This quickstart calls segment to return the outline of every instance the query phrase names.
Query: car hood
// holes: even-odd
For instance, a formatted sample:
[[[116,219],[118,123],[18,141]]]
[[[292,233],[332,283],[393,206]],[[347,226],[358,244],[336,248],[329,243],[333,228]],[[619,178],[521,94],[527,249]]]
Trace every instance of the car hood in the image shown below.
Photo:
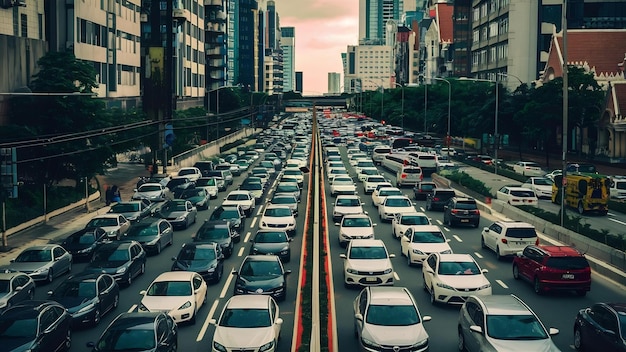
[[[105,270],[108,269],[113,269],[114,272],[117,268],[124,266],[129,262],[123,261],[99,261],[97,262],[93,262],[88,265],[86,269],[92,271],[92,272],[107,271],[107,273],[111,271],[112,270]]]
[[[256,249],[261,253],[277,253],[283,250],[287,250],[289,247],[288,243],[282,242],[284,243],[256,243],[251,247]]]
[[[460,274],[458,275],[440,275],[439,279],[441,282],[446,284],[457,289],[473,288],[477,288],[487,284],[490,282],[482,275],[464,275]]]
[[[389,259],[385,258],[386,259],[348,259],[346,262],[346,266],[354,269],[360,271],[367,271],[372,272],[379,271],[383,271],[392,267],[391,263]]]
[[[19,352],[28,351],[32,346],[34,339],[30,337],[14,337],[10,338],[0,338],[0,345],[2,345],[4,351]]]
[[[439,253],[447,250],[451,250],[449,244],[444,242],[445,243],[411,243],[410,246],[413,249],[417,249],[425,253],[432,253],[439,252]]]
[[[396,214],[403,213],[415,212],[415,207],[411,206],[412,207],[395,207],[385,206],[381,205],[381,212]]]
[[[51,262],[13,262],[8,265],[7,268],[14,271],[27,272],[31,272],[37,269],[51,266]]]
[[[255,290],[259,289],[263,291],[267,291],[281,286],[285,281],[283,275],[277,276],[241,276],[241,274],[238,278],[238,282],[244,286],[248,290]]]
[[[356,190],[356,186],[353,184],[334,184],[336,185],[332,185],[332,188],[336,190]]]
[[[545,352],[555,352],[560,350],[555,346],[550,338],[542,340],[525,340],[521,341],[509,340],[498,340],[491,338],[487,338],[495,350],[503,352],[528,351]]]
[[[273,327],[255,328],[235,328],[218,326],[215,331],[213,340],[218,342],[228,349],[251,349],[255,347],[259,347],[266,343],[271,342],[274,338]],[[241,337],[245,335],[245,339]]]
[[[175,310],[177,309],[187,302],[187,301],[194,302],[193,296],[147,296],[147,295],[142,298],[141,302],[148,310],[152,311]]]
[[[90,304],[94,301],[94,298],[77,297],[57,296],[51,296],[52,299],[62,305],[67,309],[70,314],[72,314],[86,306]]]
[[[66,250],[70,252],[79,251],[88,248],[97,246],[96,245],[96,243],[89,244],[77,243],[73,242],[75,243],[65,243],[62,245]]]
[[[147,198],[160,196],[163,191],[159,190],[157,191],[151,191],[139,192],[135,192],[134,197],[142,197]]]
[[[187,214],[187,211],[160,211],[159,214],[162,218],[169,219],[175,219],[181,216],[183,216]]]
[[[175,262],[175,266],[186,271],[194,271],[196,272],[207,271],[208,269],[217,265],[217,260],[178,260]]]
[[[373,228],[369,227],[342,227],[341,230],[342,233],[349,236],[366,236],[371,234],[375,234]]]
[[[362,332],[362,336],[379,344],[384,345],[390,345],[394,346],[398,345],[412,345],[429,337],[422,324],[416,324],[408,326],[384,326],[368,324],[366,323],[363,331]]]
[[[229,200],[225,200],[224,202],[223,200],[222,206],[234,206],[239,205],[246,206],[251,205],[252,201],[250,200],[241,200],[235,201]]]
[[[125,240],[133,240],[138,242],[142,244],[150,242],[158,238],[160,236],[156,235],[140,236],[134,236],[126,235],[122,238]]]
[[[281,217],[271,217],[263,216],[261,219],[261,223],[272,224],[286,224],[295,223],[294,218],[289,216]]]
[[[134,211],[130,212],[126,212],[118,213],[122,215],[127,219],[130,220],[134,220],[138,218],[141,214],[141,212],[139,211]]]
[[[363,213],[363,209],[362,206],[335,206],[333,210],[335,213],[348,214],[359,214]]]

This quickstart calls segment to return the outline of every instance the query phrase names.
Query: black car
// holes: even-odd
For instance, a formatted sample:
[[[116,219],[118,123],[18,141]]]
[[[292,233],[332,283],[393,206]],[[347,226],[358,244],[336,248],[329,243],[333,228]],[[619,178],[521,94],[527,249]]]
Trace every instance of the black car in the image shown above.
[[[225,257],[228,258],[232,255],[234,248],[234,235],[229,222],[227,221],[206,221],[195,234],[193,238],[193,242],[213,242],[219,244]]]
[[[146,261],[146,252],[138,241],[122,241],[104,244],[97,249],[91,261],[84,271],[91,272],[101,272],[109,274],[118,282],[127,284],[129,286],[134,278],[144,273]]]
[[[173,319],[166,312],[129,312],[118,315],[114,320],[107,328],[96,343],[92,342],[87,342],[87,347],[91,347],[93,352],[127,351],[148,352],[176,352],[178,335],[177,326]]]
[[[72,254],[73,261],[86,260],[90,260],[94,252],[100,245],[109,241],[107,233],[103,228],[97,227],[90,227],[77,231],[66,238],[60,245],[67,251]]]
[[[113,213],[122,214],[128,220],[134,222],[139,221],[144,218],[150,216],[153,212],[155,208],[155,204],[146,199],[141,199],[139,200],[133,200],[126,202],[119,202],[111,206],[109,213]]]
[[[455,190],[448,188],[435,188],[432,194],[428,194],[426,201],[426,209],[430,211],[431,210],[443,210],[444,206],[451,198],[456,196]]]
[[[417,183],[413,190],[415,200],[426,200],[429,194],[432,194],[435,188],[437,188],[437,185],[433,182],[427,181],[423,181],[425,182],[421,182]]]
[[[609,351],[622,352],[626,351],[626,332],[624,328],[626,312],[626,303],[595,303],[591,307],[580,310],[577,315],[574,324],[574,346],[577,351]]]
[[[291,257],[290,244],[292,240],[285,231],[280,231],[262,230],[257,232],[251,242],[250,255],[260,254],[267,255],[269,254],[276,255],[285,263],[289,262]]]
[[[235,283],[234,292],[235,295],[248,294],[268,294],[278,301],[286,299],[287,283],[285,276],[291,273],[291,270],[285,270],[279,257],[274,255],[249,255],[244,260],[238,272],[233,270],[232,274],[237,276]]]
[[[218,283],[223,275],[223,261],[224,257],[220,246],[216,243],[184,243],[177,257],[171,258],[174,262],[170,271],[194,271],[201,275],[207,283]]]
[[[475,199],[463,197],[452,197],[444,207],[443,222],[451,227],[464,224],[471,225],[476,228],[479,224],[480,220],[480,212],[477,206]]]
[[[193,205],[197,207],[198,210],[207,210],[209,207],[209,201],[210,197],[208,193],[204,188],[199,187],[197,188],[183,190],[178,198],[190,201]]]
[[[178,199],[181,192],[186,189],[195,188],[195,183],[188,178],[183,176],[178,176],[173,178],[167,183],[166,187],[174,194],[174,198]]]
[[[207,177],[209,172],[209,171],[213,170],[214,166],[213,161],[199,161],[195,163],[194,163],[193,167],[199,168],[201,172],[203,176],[203,177]]]
[[[133,224],[123,238],[125,240],[131,240],[139,242],[143,246],[145,250],[155,254],[159,254],[164,246],[171,245],[173,244],[173,237],[174,231],[172,225],[167,220],[151,218],[147,218],[137,223]]]
[[[209,218],[209,221],[228,221],[233,231],[237,232],[235,242],[238,243],[239,241],[239,234],[245,230],[245,221],[246,217],[245,212],[240,205],[232,205],[230,206],[220,206],[215,209]]]
[[[119,286],[112,276],[104,273],[82,273],[78,275],[71,276],[53,290],[47,292],[51,299],[63,305],[72,316],[72,326],[93,325],[98,325],[105,314],[114,309],[119,305]]]
[[[9,352],[38,351],[69,351],[71,344],[71,316],[62,305],[53,301],[25,301],[6,310],[0,317],[0,345],[3,351]]]

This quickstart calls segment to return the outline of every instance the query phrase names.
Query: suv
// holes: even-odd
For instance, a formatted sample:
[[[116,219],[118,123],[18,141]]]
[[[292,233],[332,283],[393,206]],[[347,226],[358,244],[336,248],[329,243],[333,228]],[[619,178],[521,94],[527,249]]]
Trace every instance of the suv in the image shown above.
[[[443,210],[445,204],[452,198],[456,196],[456,194],[454,190],[450,188],[435,188],[432,193],[427,195],[426,200],[426,208],[428,211],[438,209]]]
[[[405,185],[416,185],[422,181],[423,177],[422,169],[418,166],[404,165],[397,171],[396,178],[396,185],[399,189]]]
[[[480,212],[478,209],[475,199],[462,197],[452,197],[444,207],[443,222],[450,227],[453,227],[460,224],[470,224],[477,229],[480,221]]]
[[[233,176],[230,170],[212,170],[210,171],[209,171],[207,176],[210,177],[220,177],[224,180],[225,186],[232,185],[233,181]]]
[[[213,161],[199,161],[195,163],[194,162],[193,167],[199,168],[203,176],[208,176],[208,172],[214,169],[214,166]]]
[[[512,271],[515,279],[523,279],[533,284],[534,292],[541,295],[544,291],[561,290],[573,290],[580,296],[584,296],[590,290],[591,280],[591,270],[588,262],[582,253],[575,249],[569,246],[543,246],[529,245],[513,259]]]
[[[495,251],[497,260],[503,257],[515,255],[522,250],[528,245],[538,245],[539,241],[534,226],[525,222],[509,221],[496,221],[491,225],[483,229],[481,236],[481,247],[490,249]]]
[[[427,181],[428,182],[420,182],[413,188],[414,196],[415,200],[426,200],[428,195],[433,193],[433,190],[437,187],[436,183]]]

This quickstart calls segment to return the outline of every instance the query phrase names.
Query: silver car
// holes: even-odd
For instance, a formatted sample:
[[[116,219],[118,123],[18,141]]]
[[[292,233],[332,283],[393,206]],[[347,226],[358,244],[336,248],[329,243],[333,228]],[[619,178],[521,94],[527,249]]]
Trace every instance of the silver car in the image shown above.
[[[26,300],[34,300],[35,285],[34,280],[26,274],[19,272],[10,272],[8,273],[0,273],[0,313],[12,306]]]
[[[552,341],[551,336],[558,334],[559,330],[554,328],[546,329],[534,312],[520,299],[514,295],[498,295],[476,296],[471,295],[460,309],[458,324],[458,350],[471,352],[476,351],[486,352],[497,351],[537,351],[554,352],[559,350]]]
[[[52,245],[34,246],[23,250],[16,258],[11,260],[9,265],[5,268],[11,271],[16,271],[25,273],[31,277],[34,281],[43,281],[52,282],[54,278],[71,271],[72,261],[72,255],[61,246],[50,244]]]

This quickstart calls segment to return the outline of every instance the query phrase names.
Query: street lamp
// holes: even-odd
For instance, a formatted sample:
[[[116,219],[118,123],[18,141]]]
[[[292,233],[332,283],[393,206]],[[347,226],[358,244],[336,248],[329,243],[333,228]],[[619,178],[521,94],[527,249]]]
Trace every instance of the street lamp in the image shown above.
[[[384,87],[382,83],[378,86],[378,84],[373,81],[366,79],[363,80],[375,84],[373,85],[377,85],[377,88],[380,88],[381,90],[381,113],[380,120],[383,121],[384,119],[383,113],[384,109]],[[384,80],[385,79],[381,78],[381,82],[384,81]]]
[[[210,111],[210,93],[214,91],[216,91],[216,117],[217,125],[216,132],[217,136],[216,140],[219,139],[219,115],[220,105],[219,93],[221,89],[230,88],[239,88],[242,86],[238,85],[233,85],[229,86],[222,86],[212,90],[207,91],[208,97],[208,109],[206,110]],[[207,142],[208,140],[208,133],[209,125],[207,121],[207,123]],[[207,120],[208,118],[208,113],[207,115]]]
[[[447,123],[447,134],[446,141],[448,152],[448,160],[450,157],[450,152],[451,130],[451,83],[449,80],[442,78],[434,77],[430,78],[432,79],[445,82],[448,84],[448,102]]]
[[[404,86],[403,84],[399,84],[394,82],[395,86],[397,86],[401,87],[401,127],[404,134]]]

